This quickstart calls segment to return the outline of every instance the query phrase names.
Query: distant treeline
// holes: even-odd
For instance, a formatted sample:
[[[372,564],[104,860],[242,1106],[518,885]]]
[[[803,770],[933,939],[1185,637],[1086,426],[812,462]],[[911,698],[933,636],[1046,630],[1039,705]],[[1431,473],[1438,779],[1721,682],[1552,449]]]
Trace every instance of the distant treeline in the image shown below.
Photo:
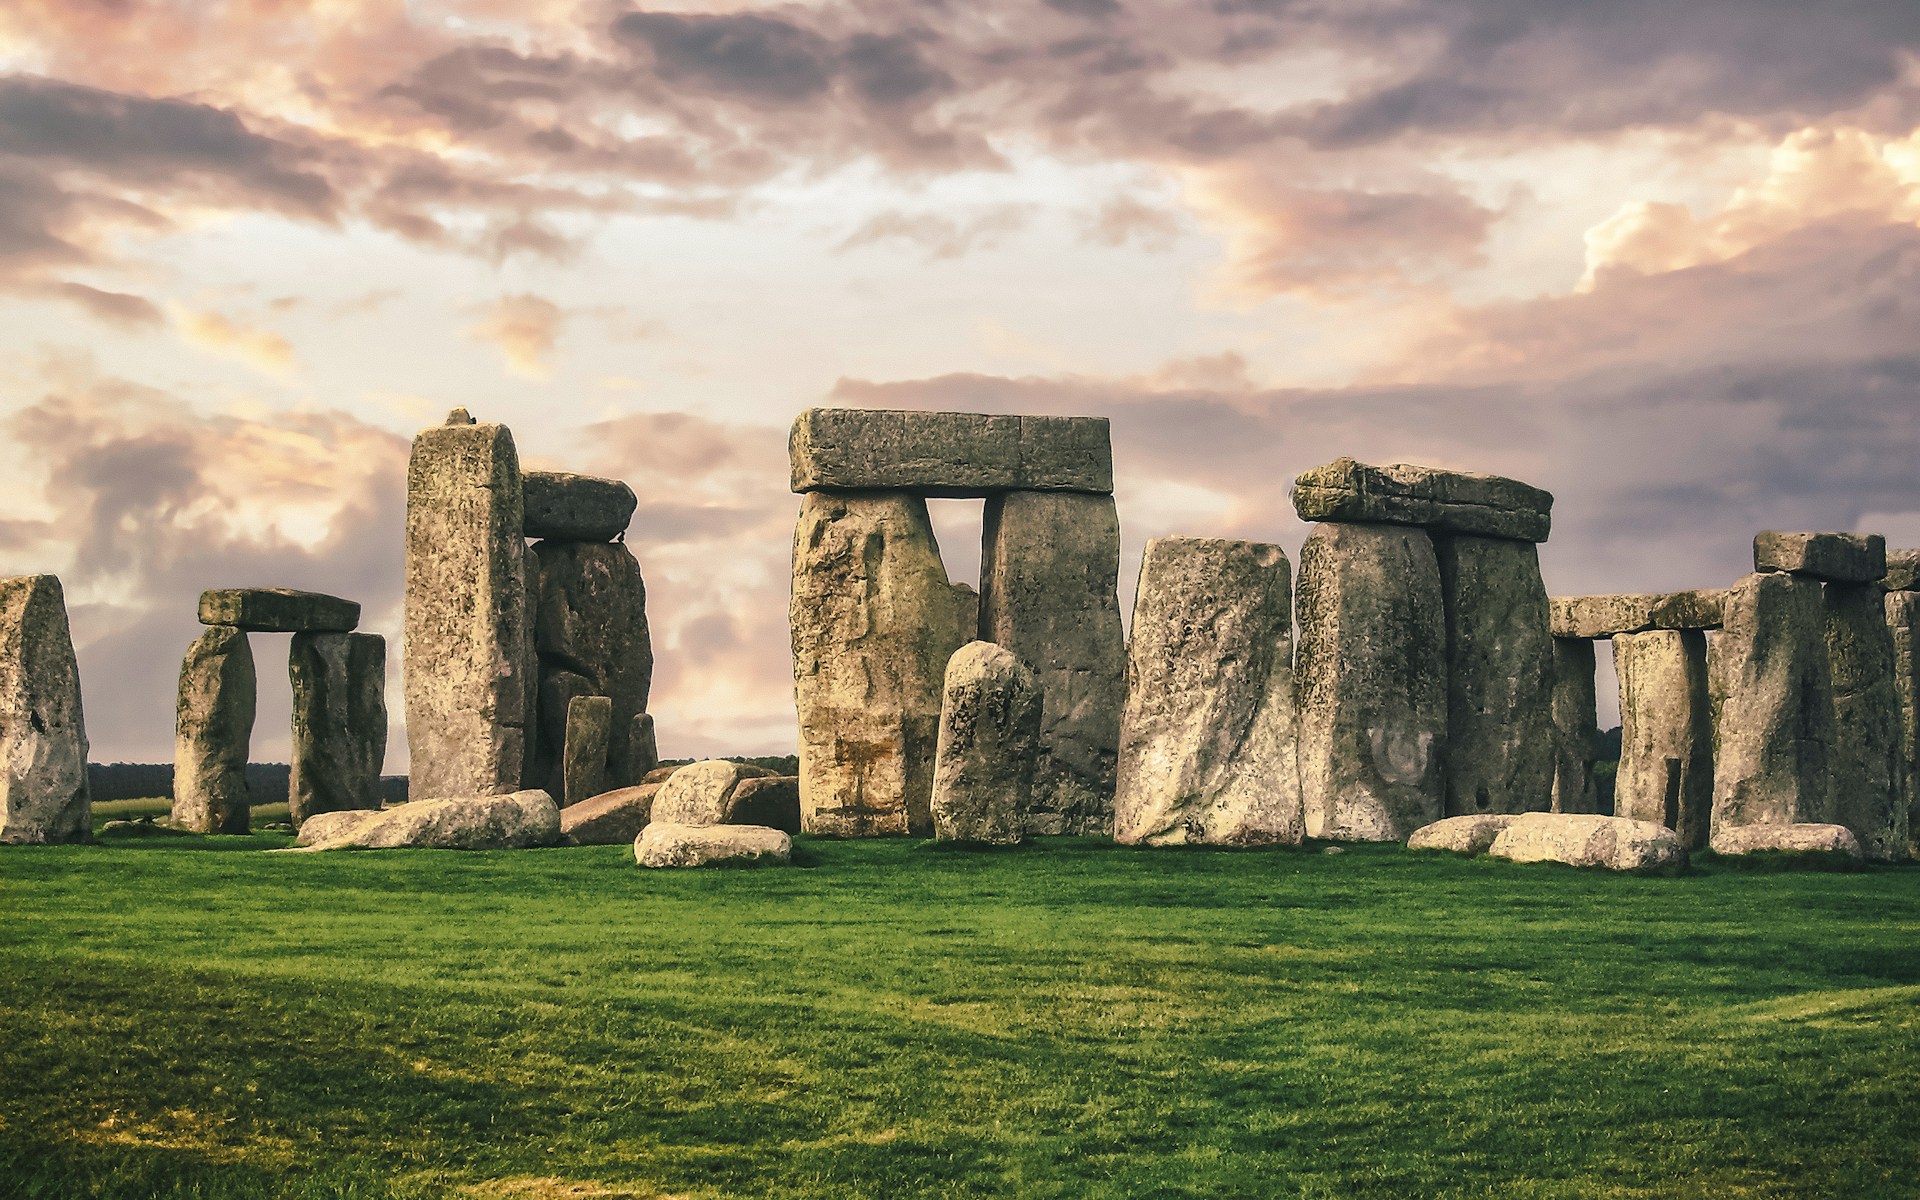
[[[91,797],[96,802],[173,796],[173,764],[95,763],[87,766]],[[290,769],[288,764],[250,763],[245,770],[251,801],[255,805],[287,802],[289,793]],[[406,776],[389,776],[382,779],[383,800],[390,804],[405,802],[407,781]]]

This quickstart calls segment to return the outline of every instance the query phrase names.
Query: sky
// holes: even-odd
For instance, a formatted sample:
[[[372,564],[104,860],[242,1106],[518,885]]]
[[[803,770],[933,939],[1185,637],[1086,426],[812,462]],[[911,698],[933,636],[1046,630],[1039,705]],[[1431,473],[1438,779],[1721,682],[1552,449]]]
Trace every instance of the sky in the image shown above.
[[[60,574],[67,592],[95,761],[170,760],[174,687],[202,588],[289,585],[348,596],[390,643],[391,771],[405,768],[398,671],[405,463],[411,434],[458,406],[512,427],[525,465],[621,477],[641,499],[628,540],[646,575],[657,662],[652,708],[667,756],[787,752],[795,741],[785,624],[792,524],[784,442],[794,413],[819,404],[1111,417],[1127,606],[1147,537],[1191,533],[1301,544],[1287,489],[1297,472],[1340,455],[1508,473],[1557,496],[1542,568],[1554,594],[1724,586],[1750,567],[1751,535],[1763,528],[1864,530],[1920,546],[1920,5],[1877,0],[874,0],[765,6],[554,0],[4,0],[0,24],[0,572]],[[256,636],[262,691],[253,757],[287,755],[284,638]],[[977,576],[978,503],[936,502],[934,519],[954,578]]]

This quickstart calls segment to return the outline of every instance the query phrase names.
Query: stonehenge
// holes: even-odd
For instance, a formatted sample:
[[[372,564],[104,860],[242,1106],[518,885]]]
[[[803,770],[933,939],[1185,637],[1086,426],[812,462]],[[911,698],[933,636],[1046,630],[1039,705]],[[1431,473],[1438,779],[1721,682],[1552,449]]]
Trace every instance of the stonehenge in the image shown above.
[[[249,793],[244,774],[254,720],[257,678],[247,633],[235,626],[211,626],[189,646],[181,671],[176,710],[176,738],[172,820],[179,827],[199,833],[246,834],[250,829]]]
[[[1688,850],[1703,849],[1707,844],[1713,796],[1712,720],[1708,686],[1706,635],[1698,630],[1656,630],[1617,634],[1612,640],[1620,691],[1622,746],[1616,777],[1614,815],[1660,824],[1676,832]]]
[[[1551,718],[1553,726],[1554,773],[1550,812],[1596,813],[1600,804],[1594,769],[1600,755],[1596,687],[1596,660],[1594,642],[1585,638],[1554,636],[1552,646]]]
[[[1896,651],[1893,632],[1886,620],[1885,591],[1878,583],[1828,583],[1824,587],[1824,629],[1835,707],[1833,771],[1834,821],[1855,833],[1865,857],[1885,862],[1906,858],[1909,838],[1908,784],[1903,745],[1903,714],[1896,679]]]
[[[1013,845],[1024,839],[1041,748],[1043,697],[1036,675],[1009,650],[990,642],[974,641],[959,649],[949,661],[944,680],[931,803],[934,834],[937,839]]]
[[[52,574],[0,579],[0,843],[29,844],[85,842],[92,839],[90,797],[87,773],[88,749],[79,678],[62,585]]]
[[[1557,750],[1552,723],[1553,645],[1549,632],[1547,592],[1539,568],[1537,548],[1533,542],[1465,535],[1435,537],[1446,631],[1448,718],[1445,755],[1445,813],[1450,816],[1484,813],[1518,813],[1551,807]]]
[[[378,635],[346,631],[342,633],[295,633],[290,645],[289,670],[293,701],[293,750],[289,793],[290,819],[297,826],[319,812],[380,808],[379,783],[386,750],[388,719],[385,694],[385,641]]]

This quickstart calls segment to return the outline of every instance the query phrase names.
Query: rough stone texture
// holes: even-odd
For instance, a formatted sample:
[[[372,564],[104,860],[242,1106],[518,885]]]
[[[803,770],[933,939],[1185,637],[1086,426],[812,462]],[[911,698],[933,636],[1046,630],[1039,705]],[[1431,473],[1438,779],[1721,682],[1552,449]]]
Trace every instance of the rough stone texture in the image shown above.
[[[955,607],[956,627],[961,646],[978,639],[980,624],[980,599],[977,590],[965,583],[953,583],[952,588]]]
[[[1675,831],[1689,850],[1702,848],[1707,842],[1713,799],[1712,711],[1708,682],[1706,636],[1702,631],[1654,631],[1619,635],[1612,640],[1620,689],[1622,749],[1616,776],[1614,815],[1661,824]]]
[[[1885,539],[1880,535],[1764,531],[1754,538],[1754,564],[1757,572],[1785,572],[1837,583],[1869,583],[1882,579],[1887,569]]]
[[[179,827],[201,833],[244,834],[250,830],[249,797],[245,774],[256,704],[257,678],[247,633],[233,627],[209,627],[190,645],[183,661],[177,696],[172,821]]]
[[[356,602],[324,594],[286,589],[255,588],[210,589],[201,594],[198,611],[200,623],[210,626],[230,626],[254,632],[302,633],[347,632],[357,628],[361,606]]]
[[[1391,525],[1323,523],[1311,533],[1302,549],[1297,589],[1300,645],[1296,669],[1299,691],[1299,766],[1308,835],[1330,839],[1396,841],[1443,816],[1447,689],[1444,610],[1438,566],[1431,540],[1423,530]]]
[[[563,759],[563,808],[605,792],[608,774],[608,757],[612,720],[612,701],[604,696],[576,696],[570,700],[567,712]]]
[[[1134,608],[1115,802],[1115,839],[1126,844],[1294,844],[1304,837],[1305,823],[1296,758],[1297,711],[1293,665],[1291,565],[1279,546],[1227,539],[1171,537],[1151,539],[1146,544]]]
[[[290,819],[296,825],[321,812],[381,807],[380,783],[388,732],[385,686],[385,641],[380,635],[361,633],[302,633],[293,636],[288,659],[292,696],[292,757],[289,789]]]
[[[653,716],[645,712],[636,714],[630,724],[624,760],[612,759],[614,780],[630,785],[639,783],[658,766],[659,760]]]
[[[972,641],[953,654],[946,671],[931,804],[936,839],[1014,845],[1024,840],[1026,811],[1030,802],[1038,754],[1043,701],[1036,676],[1013,653],[993,643]]]
[[[930,799],[944,665],[959,646],[956,607],[923,499],[897,492],[854,494],[810,492],[803,499],[795,534],[790,619],[798,719],[802,815],[805,831],[841,837],[931,833]]]
[[[1908,857],[1920,857],[1920,709],[1916,705],[1920,692],[1920,657],[1915,656],[1916,634],[1920,634],[1920,592],[1888,592],[1885,603],[1895,656],[1894,681],[1902,712],[1902,753],[1909,826]]]
[[[1889,549],[1885,551],[1886,561],[1886,573],[1881,583],[1889,592],[1900,591],[1920,591],[1920,549]]]
[[[767,827],[739,825],[723,826],[696,826],[650,822],[635,841],[635,857],[639,866],[651,868],[684,868],[726,863],[736,864],[785,865],[791,861],[791,839],[785,832]]]
[[[654,783],[616,789],[563,808],[560,813],[562,841],[570,845],[630,845],[649,822],[654,800],[662,784]]]
[[[1834,698],[1836,740],[1832,762],[1834,803],[1833,821],[1852,830],[1868,860],[1897,861],[1907,857],[1909,836],[1907,784],[1903,755],[1901,702],[1895,676],[1897,654],[1891,629],[1886,621],[1885,592],[1877,585],[1828,584],[1824,590],[1825,632]]]
[[[511,434],[503,425],[460,422],[423,430],[414,440],[408,474],[405,630],[405,691],[412,791],[425,797],[491,794],[517,790],[526,772],[535,678],[527,592],[521,475]]]
[[[1043,697],[1041,752],[1027,819],[1032,834],[1111,834],[1119,728],[1126,695],[1126,646],[1118,600],[1119,522],[1111,496],[1016,492],[990,498],[984,511],[979,638],[1005,647],[1035,670]]]
[[[645,586],[637,560],[624,544],[544,541],[532,546],[535,579],[535,642],[540,668],[540,742],[535,751],[532,778],[564,790],[564,729],[568,704],[580,695],[604,696],[612,702],[607,763],[626,764],[632,756],[630,741],[635,718],[647,710],[654,659],[647,616]]]
[[[684,764],[658,766],[646,773],[639,782],[642,784],[663,783]]]
[[[1517,818],[1519,814],[1500,814],[1491,813],[1465,815],[1447,818],[1416,830],[1406,841],[1410,850],[1440,850],[1469,855],[1479,855],[1487,852],[1501,833]]]
[[[60,580],[51,574],[0,579],[0,843],[59,843],[87,841],[91,835],[91,808],[86,767],[88,754],[79,677]]]
[[[1554,862],[1619,871],[1663,870],[1684,867],[1689,856],[1677,833],[1659,824],[1620,817],[1584,814],[1531,813],[1517,816],[1496,838],[1489,851],[1491,856],[1519,862]]]
[[[1667,593],[1555,597],[1550,600],[1551,628],[1555,637],[1596,639],[1652,630],[1711,630],[1721,628],[1726,589],[1702,589]]]
[[[1553,641],[1553,682],[1551,702],[1554,731],[1555,765],[1552,812],[1597,813],[1599,800],[1593,769],[1599,755],[1597,717],[1595,646],[1592,640],[1556,637]]]
[[[1448,708],[1445,811],[1449,816],[1550,810],[1556,757],[1551,703],[1553,672],[1547,596],[1534,543],[1481,537],[1446,536],[1435,539],[1446,625]]]
[[[1851,830],[1839,824],[1801,823],[1776,825],[1762,824],[1715,829],[1709,847],[1715,854],[1738,855],[1760,852],[1814,853],[1839,853],[1857,861],[1863,857],[1861,846]]]
[[[1292,494],[1296,509],[1302,520],[1416,525],[1451,533],[1538,542],[1548,539],[1552,496],[1548,492],[1508,478],[1405,464],[1373,466],[1344,457],[1298,475]]]
[[[765,769],[723,760],[708,760],[681,767],[666,780],[655,799],[652,819],[669,824],[694,825],[744,824],[758,823],[743,819],[738,810],[739,789],[746,780],[772,776]]]
[[[525,537],[594,542],[610,542],[626,531],[638,502],[631,488],[622,481],[562,472],[530,471],[523,478]]]
[[[980,497],[1007,490],[1069,491],[1103,493],[1112,492],[1112,457],[1108,419],[1093,417],[1011,416],[884,410],[808,409],[797,416],[790,435],[792,490],[898,490],[923,496]]]
[[[772,827],[791,834],[801,832],[800,801],[800,784],[797,776],[764,775],[743,779],[736,787],[730,801],[729,824],[756,825]]]
[[[1743,578],[1729,593],[1724,627],[1709,648],[1709,676],[1715,720],[1713,829],[1753,824],[1829,823],[1834,817],[1831,777],[1836,737],[1832,682],[1824,634],[1823,591],[1819,581],[1785,574],[1757,573]]]
[[[407,848],[470,850],[516,849],[557,844],[561,835],[559,809],[546,792],[526,789],[511,794],[417,800],[379,811],[341,811],[311,817],[300,829],[296,844],[308,850]]]

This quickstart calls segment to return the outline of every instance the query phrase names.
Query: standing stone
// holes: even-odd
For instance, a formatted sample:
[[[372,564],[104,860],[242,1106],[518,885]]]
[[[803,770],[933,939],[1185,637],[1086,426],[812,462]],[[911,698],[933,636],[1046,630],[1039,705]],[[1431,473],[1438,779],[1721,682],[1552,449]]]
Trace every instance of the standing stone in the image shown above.
[[[1449,816],[1550,810],[1555,768],[1552,704],[1553,667],[1547,591],[1541,576],[1536,545],[1532,542],[1469,536],[1435,538],[1446,623],[1448,710],[1445,811]]]
[[[980,599],[977,591],[970,585],[963,583],[953,583],[952,587],[956,612],[957,631],[962,645],[978,639],[980,622]]]
[[[61,583],[54,575],[37,575],[0,579],[0,843],[56,843],[89,841],[91,834],[90,797],[86,770],[88,753],[78,673]]]
[[[1012,492],[990,498],[985,506],[980,599],[980,638],[1007,648],[1036,671],[1043,697],[1041,753],[1028,820],[1029,833],[1110,834],[1120,720],[1126,693],[1125,641],[1118,600],[1119,524],[1112,496],[1069,493]]]
[[[1920,659],[1915,656],[1916,633],[1920,633],[1920,591],[1891,591],[1886,596],[1886,613],[1895,652],[1894,680],[1902,711],[1902,755],[1909,826],[1908,857],[1920,856],[1920,709],[1915,708],[1920,696]]]
[[[795,534],[790,619],[798,719],[802,817],[806,832],[839,836],[926,834],[932,830],[930,799],[945,666],[959,645],[954,593],[942,564],[924,499],[899,492],[809,493],[803,497]]]
[[[247,634],[235,627],[209,626],[190,646],[183,662],[177,698],[172,820],[179,827],[199,833],[246,834],[250,827],[249,797],[245,774],[256,703],[257,679]]]
[[[1390,525],[1322,523],[1303,545],[1298,583],[1300,719],[1299,766],[1309,836],[1349,840],[1397,841],[1442,818],[1447,707],[1445,624],[1439,569],[1431,540],[1423,529]]]
[[[517,791],[526,770],[534,675],[527,591],[521,474],[511,433],[501,424],[473,424],[458,411],[446,425],[425,430],[415,437],[408,474],[405,628],[405,686],[411,794],[426,797],[473,796]]]
[[[625,760],[611,759],[615,782],[622,787],[638,785],[646,775],[660,765],[653,716],[643,712],[635,714],[629,725]]]
[[[1831,773],[1836,735],[1832,683],[1824,633],[1822,585],[1816,580],[1778,573],[1748,574],[1729,591],[1723,629],[1709,648],[1709,678],[1715,719],[1713,828],[1758,824],[1832,823],[1833,816]]]
[[[1866,583],[1880,580],[1887,572],[1887,557],[1884,536],[1843,533],[1805,533],[1765,531],[1754,538],[1755,570],[1761,572],[1785,572],[1837,583]]]
[[[1834,694],[1836,742],[1833,761],[1834,821],[1852,830],[1868,860],[1895,861],[1906,858],[1909,830],[1902,739],[1902,713],[1896,679],[1896,652],[1892,632],[1886,621],[1885,594],[1878,585],[1829,583],[1825,588],[1825,634]]]
[[[1297,766],[1290,565],[1281,547],[1253,542],[1205,538],[1155,538],[1147,542],[1134,609],[1115,801],[1115,839],[1125,844],[1294,844],[1303,838],[1305,829]]]
[[[385,641],[380,635],[360,633],[302,633],[291,638],[289,668],[292,696],[292,755],[289,794],[291,821],[297,826],[321,812],[380,808],[380,777],[386,748]]]
[[[1650,631],[1616,636],[1613,641],[1622,715],[1622,749],[1617,771],[1614,815],[1663,825],[1675,831],[1689,851],[1706,847],[1713,800],[1712,726],[1705,633],[1694,631]]]
[[[578,696],[571,699],[568,706],[564,737],[562,806],[571,805],[603,793],[606,789],[608,754],[612,720],[612,701],[604,696]]]
[[[535,587],[535,643],[540,665],[540,735],[532,778],[561,795],[567,705],[577,695],[597,695],[611,700],[609,762],[626,763],[631,759],[630,739],[635,717],[647,710],[654,659],[646,610],[645,585],[638,562],[625,544],[545,541],[533,545]]]
[[[1551,812],[1598,813],[1599,801],[1593,767],[1598,758],[1598,739],[1596,682],[1596,655],[1593,641],[1583,638],[1554,637],[1552,708],[1556,759]]]
[[[1015,845],[1024,839],[1026,807],[1030,801],[1039,748],[1043,703],[1038,679],[1013,653],[993,643],[973,641],[954,653],[946,671],[931,804],[936,839]]]

